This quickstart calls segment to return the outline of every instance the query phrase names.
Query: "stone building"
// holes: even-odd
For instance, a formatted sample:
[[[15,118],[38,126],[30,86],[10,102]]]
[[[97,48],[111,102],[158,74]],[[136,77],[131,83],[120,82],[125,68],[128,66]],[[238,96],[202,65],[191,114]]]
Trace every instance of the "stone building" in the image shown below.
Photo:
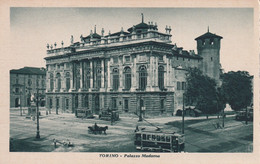
[[[145,113],[154,115],[163,114],[174,114],[178,108],[182,109],[182,94],[186,87],[185,76],[186,69],[189,67],[199,67],[204,73],[218,80],[219,76],[219,57],[220,41],[222,37],[216,35],[209,32],[195,39],[197,41],[198,55],[193,51],[187,51],[171,43],[171,27],[166,26],[165,32],[159,32],[156,23],[151,22],[145,23],[142,16],[142,22],[124,31],[122,27],[120,32],[104,35],[104,29],[102,29],[100,36],[96,31],[96,27],[89,35],[85,37],[81,35],[79,42],[74,42],[73,36],[71,36],[71,45],[63,48],[63,41],[60,48],[56,48],[57,44],[51,45],[47,44],[47,57],[45,58],[47,70],[46,81],[47,87],[46,91],[47,107],[49,109],[74,112],[79,108],[88,108],[97,114],[104,109],[110,109],[134,113],[140,111],[141,107],[145,107]]]
[[[30,98],[33,93],[34,96],[37,92],[37,88],[40,89],[39,92],[40,97],[41,101],[40,106],[44,106],[45,100],[46,80],[46,72],[45,68],[27,67],[23,67],[25,68],[18,69],[14,69],[10,70],[10,107],[20,107],[20,103],[22,108],[23,107],[28,107],[30,104]]]

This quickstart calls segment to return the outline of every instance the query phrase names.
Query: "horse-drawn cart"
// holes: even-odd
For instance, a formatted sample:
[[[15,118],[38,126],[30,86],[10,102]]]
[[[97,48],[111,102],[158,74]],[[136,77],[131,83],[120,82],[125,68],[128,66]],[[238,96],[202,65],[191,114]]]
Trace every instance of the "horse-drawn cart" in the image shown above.
[[[103,131],[105,135],[106,133],[107,128],[108,130],[108,126],[103,127],[99,126],[95,123],[93,126],[89,126],[88,128],[88,132],[91,134],[102,134]]]

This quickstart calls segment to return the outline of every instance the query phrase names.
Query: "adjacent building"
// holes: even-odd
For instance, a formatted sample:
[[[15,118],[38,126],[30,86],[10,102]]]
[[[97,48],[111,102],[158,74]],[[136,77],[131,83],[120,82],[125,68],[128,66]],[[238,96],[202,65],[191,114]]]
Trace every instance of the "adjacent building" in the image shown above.
[[[46,69],[47,67],[46,82],[46,97],[47,103],[46,107],[50,110],[58,110],[74,112],[79,108],[91,109],[93,113],[99,114],[100,110],[107,109],[119,110],[121,112],[139,113],[140,109],[145,109],[145,113],[154,115],[165,114],[174,114],[178,109],[182,109],[182,95],[186,86],[185,74],[188,67],[196,67],[200,69],[207,75],[219,81],[219,71],[220,67],[219,60],[220,41],[223,37],[208,32],[196,38],[198,55],[193,50],[187,51],[171,42],[171,27],[166,25],[165,32],[160,32],[156,23],[151,22],[145,23],[142,16],[142,21],[138,24],[129,28],[125,32],[122,27],[120,32],[104,34],[104,28],[99,35],[95,28],[93,32],[91,29],[89,36],[80,35],[80,42],[74,42],[73,36],[71,36],[71,45],[63,48],[63,41],[60,48],[57,48],[57,44],[47,46]]]
[[[41,99],[41,101],[40,106],[44,106],[45,102],[46,79],[46,70],[45,68],[27,67],[23,67],[25,68],[18,69],[14,69],[10,70],[10,106],[11,108],[16,107],[27,107],[30,105],[30,101],[31,95],[36,95],[37,91],[38,88],[39,90],[39,99]]]

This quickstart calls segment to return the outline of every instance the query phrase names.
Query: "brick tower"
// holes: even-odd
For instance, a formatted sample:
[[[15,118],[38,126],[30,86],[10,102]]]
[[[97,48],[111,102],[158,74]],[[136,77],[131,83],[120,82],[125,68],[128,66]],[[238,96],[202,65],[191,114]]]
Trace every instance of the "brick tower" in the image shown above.
[[[199,55],[203,58],[202,62],[200,66],[201,71],[206,75],[216,80],[217,84],[219,84],[220,68],[220,42],[223,37],[219,36],[215,34],[209,33],[209,27],[207,33],[204,34],[194,39],[197,41],[197,47],[198,55]]]

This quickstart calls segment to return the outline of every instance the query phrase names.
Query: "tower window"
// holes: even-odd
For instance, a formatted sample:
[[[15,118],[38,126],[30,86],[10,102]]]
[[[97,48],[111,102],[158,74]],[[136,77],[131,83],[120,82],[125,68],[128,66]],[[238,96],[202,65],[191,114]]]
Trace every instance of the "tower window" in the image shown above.
[[[211,61],[213,61],[213,58],[211,56]]]

